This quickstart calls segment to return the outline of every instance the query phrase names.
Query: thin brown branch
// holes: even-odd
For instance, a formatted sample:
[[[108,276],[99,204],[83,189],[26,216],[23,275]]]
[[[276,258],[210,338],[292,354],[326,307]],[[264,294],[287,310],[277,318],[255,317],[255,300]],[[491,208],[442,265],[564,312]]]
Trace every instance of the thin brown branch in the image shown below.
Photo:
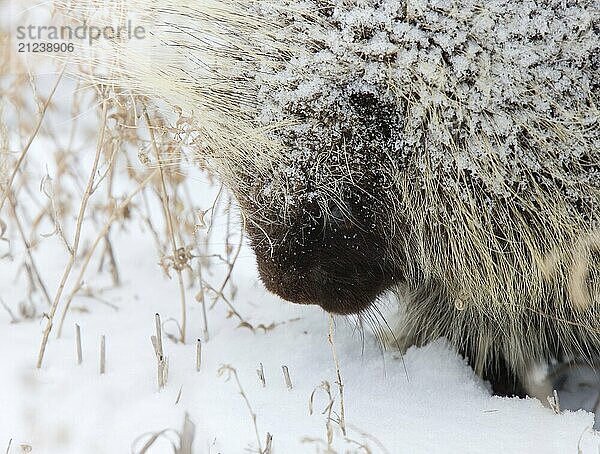
[[[98,139],[94,161],[86,189],[81,202],[78,214],[75,232],[69,260],[60,282],[50,310],[40,347],[37,363],[37,369],[41,368],[46,347],[49,336],[52,329],[54,317],[58,307],[64,288],[69,277],[76,259],[79,247],[84,216],[87,208],[88,202],[92,194],[92,189],[100,158],[104,140],[107,116],[107,101],[103,101],[102,118],[101,131]]]
[[[104,227],[101,229],[92,245],[87,252],[86,256],[82,265],[78,276],[66,302],[65,306],[62,312],[58,328],[57,338],[61,336],[62,330],[66,316],[71,305],[73,298],[81,287],[81,283],[83,279],[94,252],[105,237],[111,226],[120,215],[121,212],[130,204],[132,200],[154,177],[157,171],[155,170],[150,172],[142,182],[140,182],[136,189],[130,193],[126,199],[114,209],[110,217],[105,223]]]
[[[18,158],[12,173],[2,194],[2,199],[0,199],[0,213],[2,209],[10,191],[15,178],[30,148],[42,125],[47,110],[64,74],[66,67],[66,63],[62,68],[52,89],[48,97],[42,106],[38,120],[34,129]]]
[[[173,221],[169,203],[169,199],[164,172],[164,167],[161,156],[154,133],[154,129],[147,111],[144,107],[144,117],[149,131],[152,148],[157,158],[160,175],[161,185],[161,196],[165,217],[167,224],[168,232],[171,243],[173,257],[177,257],[177,246],[175,238],[175,232],[173,226]],[[185,343],[186,331],[186,317],[187,319],[186,309],[185,288],[181,269],[176,269],[179,284],[181,307],[180,342]]]
[[[47,290],[35,261],[33,257],[31,244],[26,237],[23,227],[18,215],[15,202],[12,195],[8,197],[9,203],[16,226],[27,253],[32,271],[43,295],[47,302],[48,306],[52,306],[52,301]]]
[[[336,371],[337,383],[339,391],[340,401],[340,410],[339,419],[338,423],[341,429],[344,436],[346,436],[345,410],[344,401],[344,385],[342,380],[339,362],[335,346],[334,339],[334,322],[333,315],[329,313],[329,329],[328,340],[331,346],[333,358],[335,365]]]
[[[246,218],[242,214],[242,227],[239,240],[236,251],[231,261],[227,260],[228,266],[228,271],[226,276],[224,280],[221,285],[220,289],[216,292],[216,296],[210,308],[212,309],[215,305],[219,298],[224,298],[224,290],[232,275],[235,263],[236,263],[243,244],[244,233],[246,226]]]

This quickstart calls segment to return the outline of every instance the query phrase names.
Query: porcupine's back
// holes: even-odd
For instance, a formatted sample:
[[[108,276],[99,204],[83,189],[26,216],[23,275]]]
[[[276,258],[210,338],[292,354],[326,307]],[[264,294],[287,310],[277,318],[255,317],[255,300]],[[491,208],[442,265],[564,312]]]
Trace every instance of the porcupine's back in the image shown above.
[[[599,0],[552,1],[541,4],[524,1],[383,1],[323,2],[190,0],[185,2],[134,2],[154,31],[159,55],[147,68],[128,49],[118,51],[123,60],[117,79],[143,93],[194,110],[204,140],[201,149],[236,195],[247,217],[263,280],[270,289],[293,301],[314,302],[341,313],[367,310],[365,301],[400,280],[413,296],[408,312],[408,337],[422,343],[441,334],[475,357],[478,370],[500,355],[517,369],[530,360],[560,353],[588,355],[598,347],[598,204],[600,200],[600,135],[598,106],[600,86],[600,4]],[[316,273],[321,286],[355,279],[360,285],[348,295],[366,298],[358,305],[334,300],[330,293],[306,287]],[[343,262],[331,264],[355,273],[347,276],[315,264],[326,244]],[[378,281],[375,290],[368,292],[369,279]],[[380,259],[379,269],[368,268]],[[312,230],[326,233],[311,237]]]

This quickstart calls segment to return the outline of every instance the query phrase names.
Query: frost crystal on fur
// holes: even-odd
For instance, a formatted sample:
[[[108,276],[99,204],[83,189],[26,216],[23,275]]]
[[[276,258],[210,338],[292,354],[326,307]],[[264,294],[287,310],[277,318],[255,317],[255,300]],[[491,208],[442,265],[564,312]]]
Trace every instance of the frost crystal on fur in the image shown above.
[[[393,106],[395,134],[386,146],[402,166],[415,165],[422,175],[414,178],[434,179],[449,189],[455,184],[457,174],[461,173],[481,184],[492,202],[532,191],[531,177],[535,176],[536,184],[553,187],[562,183],[564,194],[573,202],[596,204],[598,200],[587,193],[586,186],[600,181],[597,159],[600,138],[599,113],[596,108],[600,86],[600,1],[565,2],[561,0],[545,3],[501,1],[392,1],[365,0],[354,2],[303,2],[303,7],[316,15],[298,18],[296,12],[283,13],[280,21],[289,23],[294,36],[312,51],[290,57],[272,74],[259,77],[259,119],[265,124],[297,118],[298,124],[286,129],[285,136],[316,152],[326,149],[347,128],[353,128],[363,120],[352,118],[352,97],[373,96],[381,106]],[[305,159],[315,159],[309,152]]]

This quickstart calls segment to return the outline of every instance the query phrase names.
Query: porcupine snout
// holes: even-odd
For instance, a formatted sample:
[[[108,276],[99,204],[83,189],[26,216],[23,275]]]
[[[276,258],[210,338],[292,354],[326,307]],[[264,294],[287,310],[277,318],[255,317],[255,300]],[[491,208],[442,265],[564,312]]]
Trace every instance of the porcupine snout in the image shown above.
[[[341,314],[357,313],[366,308],[383,292],[395,283],[395,274],[386,261],[384,243],[377,232],[369,214],[364,208],[352,210],[356,214],[350,219],[336,219],[322,214],[308,213],[305,208],[297,220],[285,224],[267,223],[259,228],[255,226],[247,228],[256,254],[259,276],[268,290],[293,303],[318,305],[329,312]]]
[[[256,254],[259,273],[267,289],[292,302],[318,305],[330,312],[342,314],[356,313],[366,308],[397,281],[399,274],[396,268],[400,261],[390,250],[390,221],[397,218],[390,199],[390,189],[396,169],[395,161],[389,158],[396,148],[398,115],[393,105],[382,101],[370,93],[349,92],[336,98],[339,103],[323,112],[313,112],[309,105],[298,108],[304,112],[304,124],[278,129],[277,138],[283,146],[283,155],[262,174],[256,177],[254,172],[240,172],[247,175],[249,191],[238,193],[238,200],[248,219],[247,230]],[[292,112],[288,112],[291,118],[298,117]]]

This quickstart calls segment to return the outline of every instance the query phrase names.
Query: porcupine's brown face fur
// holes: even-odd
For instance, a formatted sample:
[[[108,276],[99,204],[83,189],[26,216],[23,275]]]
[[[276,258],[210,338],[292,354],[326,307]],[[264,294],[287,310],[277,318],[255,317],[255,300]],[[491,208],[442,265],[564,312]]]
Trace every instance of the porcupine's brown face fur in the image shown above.
[[[269,237],[276,240],[274,244],[260,239],[266,233],[250,226],[248,230],[253,242],[260,276],[267,289],[287,300],[295,303],[319,305],[329,312],[341,314],[356,313],[368,307],[380,294],[395,282],[394,274],[385,257],[385,247],[383,240],[373,227],[374,217],[369,207],[362,206],[362,198],[358,196],[348,204],[353,213],[352,220],[345,219],[345,215],[340,212],[332,214],[326,223],[326,216],[316,207],[302,207],[302,218],[293,221],[288,225],[273,225],[264,227]]]
[[[267,289],[287,300],[296,303],[318,305],[330,312],[341,314],[357,313],[367,308],[387,289],[394,285],[398,278],[398,271],[390,263],[384,230],[390,219],[388,193],[385,189],[389,174],[382,165],[393,144],[396,116],[395,107],[382,104],[373,96],[362,94],[349,94],[346,100],[339,100],[346,112],[345,122],[335,121],[341,128],[332,128],[330,119],[325,117],[310,118],[315,128],[331,128],[330,143],[302,141],[292,128],[282,136],[290,148],[290,160],[274,170],[273,181],[282,181],[282,175],[286,176],[285,193],[278,193],[276,189],[264,190],[271,182],[258,179],[253,182],[254,190],[250,197],[239,197],[245,213],[254,213],[247,228],[257,259],[259,274]],[[266,199],[275,204],[275,209],[264,209],[270,205]],[[329,185],[331,181],[342,182],[333,187]],[[334,110],[329,115],[338,115]]]

